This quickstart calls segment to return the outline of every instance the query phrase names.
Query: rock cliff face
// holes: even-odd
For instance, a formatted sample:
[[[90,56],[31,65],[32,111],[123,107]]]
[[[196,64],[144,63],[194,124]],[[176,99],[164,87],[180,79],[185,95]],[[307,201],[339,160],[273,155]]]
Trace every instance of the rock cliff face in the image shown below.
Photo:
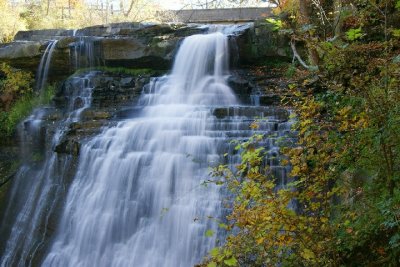
[[[131,69],[149,69],[150,73],[137,75],[118,74],[109,72],[99,72],[90,82],[94,84],[92,108],[84,112],[82,122],[78,124],[72,124],[68,138],[56,147],[57,152],[75,154],[79,151],[79,142],[89,133],[97,131],[104,123],[108,123],[112,118],[128,116],[134,109],[124,109],[128,102],[130,106],[136,101],[144,84],[148,82],[151,76],[157,76],[170,68],[175,54],[182,39],[187,36],[204,32],[213,26],[191,24],[187,25],[123,23],[89,27],[77,30],[61,30],[57,29],[47,30],[21,31],[16,35],[13,42],[5,44],[0,44],[0,63],[5,62],[15,67],[36,73],[41,59],[50,43],[57,40],[52,53],[48,77],[48,81],[60,84],[58,92],[54,99],[55,106],[59,109],[53,114],[49,115],[49,123],[61,118],[59,110],[68,103],[68,92],[71,86],[70,79],[64,80],[78,69],[104,67],[119,67]],[[275,94],[263,95],[263,90],[242,66],[246,66],[273,58],[277,58],[285,60],[289,59],[287,41],[276,33],[266,21],[260,21],[251,26],[240,27],[230,36],[231,64],[236,69],[229,79],[229,83],[242,103],[276,104],[281,99]],[[82,104],[78,101],[73,104],[78,106]]]
[[[78,30],[40,30],[19,32],[12,43],[0,45],[0,61],[6,62],[17,68],[27,69],[35,73],[41,57],[45,51],[50,40],[58,40],[52,56],[51,69],[49,75],[51,80],[58,80],[73,73],[78,68],[98,66],[141,68],[166,69],[170,67],[174,53],[181,39],[189,35],[202,32],[206,29],[193,25],[162,25],[126,23],[91,27]]]
[[[40,60],[51,40],[58,40],[52,55],[51,67],[49,75],[49,81],[61,80],[80,68],[99,66],[112,67],[139,68],[149,68],[159,70],[165,70],[169,69],[180,42],[186,36],[207,31],[209,27],[192,24],[186,25],[125,23],[95,26],[76,30],[44,30],[24,31],[17,33],[13,42],[0,45],[0,62],[6,62],[14,67],[32,71],[36,73]],[[255,22],[253,26],[244,28],[232,36],[231,54],[239,56],[233,56],[232,64],[250,64],[270,58],[277,58],[286,60],[290,58],[287,41],[276,33],[267,22]]]
[[[83,99],[73,96],[72,92],[76,91],[76,85],[73,80],[77,78],[85,77],[87,83],[93,88],[91,92],[91,103],[90,108],[86,108],[80,115],[79,121],[71,123],[62,139],[55,145],[54,150],[56,153],[69,154],[75,156],[79,155],[80,146],[88,138],[100,132],[103,126],[111,125],[124,118],[133,115],[135,108],[132,108],[137,101],[141,93],[143,86],[150,81],[150,74],[133,76],[131,75],[108,72],[96,71],[95,75],[87,77],[87,73],[83,73],[65,80],[59,88],[54,99],[55,109],[48,114],[49,122],[53,119],[61,120],[63,116],[62,110],[67,109],[66,105],[72,105],[75,110],[83,106]]]
[[[50,30],[19,32],[12,43],[0,45],[0,62],[7,62],[15,67],[36,72],[43,55],[50,44],[54,44],[49,71],[49,81],[57,81],[56,94],[50,106],[38,108],[30,117],[20,124],[19,132],[22,139],[9,147],[0,147],[0,162],[8,163],[0,166],[0,178],[4,172],[10,178],[20,164],[14,160],[24,154],[24,149],[31,151],[21,160],[32,167],[33,173],[45,167],[54,168],[52,175],[63,173],[63,184],[67,189],[74,176],[82,145],[106,128],[116,125],[123,120],[137,116],[141,109],[137,104],[142,91],[151,90],[147,84],[170,68],[175,54],[183,37],[207,31],[207,26],[191,25],[147,25],[131,23],[107,25],[75,30]],[[280,99],[277,94],[265,95],[264,85],[259,82],[249,69],[244,69],[245,64],[251,64],[270,57],[287,58],[286,54],[278,48],[285,43],[271,31],[264,29],[265,25],[254,28],[245,28],[230,36],[231,65],[236,66],[227,82],[243,105],[253,104],[259,107],[224,107],[214,108],[213,113],[216,119],[230,121],[234,116],[247,117],[249,122],[259,117],[276,117],[272,129],[278,130],[278,124],[287,122],[289,115],[286,110],[274,107],[262,107],[262,105],[273,105],[278,103]],[[57,223],[67,191],[63,189],[55,195],[55,199],[48,216],[44,221],[38,220],[37,238],[43,241],[32,260],[33,265],[39,265]],[[10,198],[11,179],[8,179],[4,186],[0,186],[0,218],[10,217],[10,223],[17,214],[5,215],[6,211],[4,206]],[[258,32],[260,27],[276,38],[270,43],[264,43],[263,35]],[[11,232],[12,224],[6,222],[0,235]],[[0,241],[0,254],[5,248],[5,243]],[[109,69],[103,67],[117,67],[122,69]],[[89,88],[91,93],[82,92]],[[248,127],[244,125],[242,130],[246,131]],[[13,181],[22,180],[16,176]],[[25,186],[30,187],[28,180]],[[67,169],[60,172],[59,168]],[[47,210],[47,204],[42,207]],[[267,50],[262,49],[269,45]]]

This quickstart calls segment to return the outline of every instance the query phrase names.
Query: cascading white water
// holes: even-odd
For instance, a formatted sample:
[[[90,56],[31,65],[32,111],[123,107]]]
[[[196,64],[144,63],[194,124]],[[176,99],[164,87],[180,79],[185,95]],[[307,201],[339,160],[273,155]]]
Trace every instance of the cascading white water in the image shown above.
[[[79,36],[79,40],[77,40],[71,48],[71,62],[73,62],[73,66],[75,69],[86,68],[93,68],[96,66],[101,66],[100,61],[96,53],[95,48],[95,44],[96,40],[100,39],[99,37],[85,36]],[[77,32],[74,32],[74,37],[76,36]]]
[[[211,187],[205,188],[199,185],[206,179],[209,163],[219,158],[217,148],[226,139],[211,133],[208,128],[214,119],[211,107],[221,105],[236,105],[235,97],[226,83],[228,59],[227,38],[221,32],[205,35],[196,35],[186,38],[179,50],[171,75],[154,81],[143,93],[140,103],[145,105],[141,114],[138,118],[122,122],[90,141],[82,150],[77,174],[70,189],[60,224],[53,244],[42,266],[100,266],[183,267],[192,266],[199,261],[216,242],[216,236],[206,238],[205,233],[208,229],[216,230],[218,223],[206,216],[220,217],[221,206],[219,189]]]
[[[11,228],[7,234],[4,250],[1,255],[0,262],[1,267],[15,266],[22,267],[33,265],[32,261],[36,255],[37,251],[44,245],[46,237],[49,218],[55,211],[57,203],[64,190],[64,179],[70,165],[71,157],[67,156],[64,160],[54,152],[54,148],[59,142],[68,126],[72,123],[77,121],[81,112],[85,109],[90,106],[92,88],[88,82],[88,77],[95,75],[94,73],[90,73],[83,77],[74,77],[72,83],[74,83],[74,91],[69,92],[70,104],[66,111],[66,118],[59,125],[51,140],[47,149],[44,153],[45,161],[41,166],[27,162],[22,166],[15,177],[9,205],[3,218],[1,228],[4,228],[6,224],[11,224],[6,220],[11,220],[12,224]],[[39,108],[26,120],[21,125],[23,129],[21,135],[22,150],[31,157],[35,152],[30,148],[26,138],[33,138],[32,142],[37,143],[41,133],[40,132],[41,126],[44,122],[44,117],[46,112],[46,108]],[[78,100],[82,103],[78,109],[73,103]]]
[[[36,86],[37,90],[42,90],[46,84],[51,63],[52,56],[57,43],[57,40],[52,40],[54,41],[50,41],[46,48],[46,49],[41,59],[37,72],[37,76],[36,81],[37,81]]]

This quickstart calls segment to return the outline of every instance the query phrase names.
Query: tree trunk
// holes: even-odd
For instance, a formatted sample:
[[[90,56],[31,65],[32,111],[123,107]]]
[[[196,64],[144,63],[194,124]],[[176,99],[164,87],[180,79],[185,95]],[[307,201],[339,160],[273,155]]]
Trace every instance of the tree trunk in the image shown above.
[[[50,1],[51,0],[47,0],[47,7],[46,12],[46,16],[49,15]]]
[[[311,24],[309,9],[310,5],[308,0],[299,0],[299,20],[300,24],[304,25]],[[310,37],[306,38],[306,42],[308,50],[310,63],[315,66],[319,66],[319,56],[317,51],[314,47],[312,43],[310,42],[312,37],[313,36],[308,36]]]
[[[334,27],[334,33],[335,37],[340,37],[342,34],[342,28],[343,22],[342,9],[343,5],[342,4],[342,0],[334,0],[334,12],[335,16]]]
[[[129,7],[126,13],[123,14],[125,15],[123,16],[128,17],[132,10],[133,6],[135,2],[135,0],[131,0]]]

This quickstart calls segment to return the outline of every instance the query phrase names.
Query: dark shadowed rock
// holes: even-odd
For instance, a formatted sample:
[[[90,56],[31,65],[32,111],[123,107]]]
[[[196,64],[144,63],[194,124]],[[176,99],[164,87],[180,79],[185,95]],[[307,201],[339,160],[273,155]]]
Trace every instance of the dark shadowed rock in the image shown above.
[[[238,107],[223,107],[214,109],[213,114],[216,118],[220,119],[232,117],[244,117],[257,119],[268,118],[266,117],[276,116],[279,122],[283,122],[288,121],[289,117],[289,113],[286,109],[275,107],[262,107],[264,106],[256,107],[252,107],[252,108],[244,106],[240,106]]]

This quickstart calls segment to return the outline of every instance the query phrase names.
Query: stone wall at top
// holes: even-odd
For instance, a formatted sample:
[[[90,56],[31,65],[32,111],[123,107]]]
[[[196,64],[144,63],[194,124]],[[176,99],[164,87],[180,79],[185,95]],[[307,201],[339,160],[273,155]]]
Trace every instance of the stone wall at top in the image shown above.
[[[40,60],[51,41],[58,40],[52,56],[49,80],[61,80],[81,68],[102,66],[109,67],[119,67],[140,69],[147,68],[155,70],[167,70],[171,67],[173,58],[182,39],[190,35],[208,32],[208,26],[196,24],[152,24],[130,23],[119,23],[89,27],[77,30],[59,30],[61,29],[24,31],[17,33],[13,42],[0,45],[0,62],[5,62],[17,68],[28,70],[35,73],[39,65]],[[264,18],[241,27],[236,25],[236,31],[230,35],[231,45],[232,65],[236,67],[256,63],[261,63],[272,58],[283,60],[290,60],[291,54],[288,40],[277,32]]]

